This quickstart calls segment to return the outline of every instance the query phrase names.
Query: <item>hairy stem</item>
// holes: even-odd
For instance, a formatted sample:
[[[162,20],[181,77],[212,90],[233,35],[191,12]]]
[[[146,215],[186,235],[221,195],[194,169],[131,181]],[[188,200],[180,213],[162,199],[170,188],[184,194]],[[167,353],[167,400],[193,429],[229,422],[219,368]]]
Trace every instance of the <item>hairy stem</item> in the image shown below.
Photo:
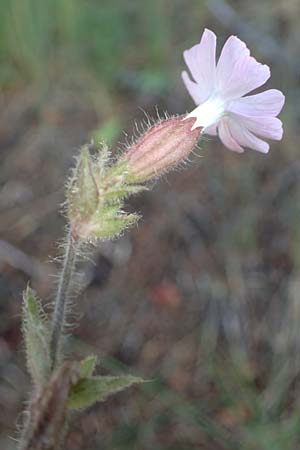
[[[52,368],[53,370],[56,366],[61,348],[61,344],[66,318],[66,310],[69,298],[70,289],[75,267],[78,243],[74,238],[69,232],[63,264],[62,273],[61,271],[55,302],[55,306],[53,315],[50,348]]]
[[[49,378],[49,383],[39,387],[43,390],[33,391],[30,402],[30,409],[27,417],[24,423],[22,432],[19,443],[18,450],[54,450],[59,447],[62,448],[64,438],[66,430],[66,417],[62,414],[62,426],[56,430],[56,435],[51,437],[50,441],[41,445],[42,440],[41,433],[51,431],[51,423],[41,428],[39,421],[43,421],[46,413],[41,407],[45,407],[47,398],[52,399],[51,395],[56,393]],[[63,334],[66,322],[66,312],[69,300],[69,296],[76,263],[76,257],[79,245],[78,241],[73,237],[71,232],[69,232],[65,249],[65,253],[54,305],[50,345],[51,367],[52,371],[57,369],[59,357],[61,351]],[[44,404],[40,405],[33,404],[34,399],[36,399],[40,392],[45,392]],[[56,415],[47,413],[47,421],[55,420]],[[59,396],[56,400],[56,411],[59,405]]]

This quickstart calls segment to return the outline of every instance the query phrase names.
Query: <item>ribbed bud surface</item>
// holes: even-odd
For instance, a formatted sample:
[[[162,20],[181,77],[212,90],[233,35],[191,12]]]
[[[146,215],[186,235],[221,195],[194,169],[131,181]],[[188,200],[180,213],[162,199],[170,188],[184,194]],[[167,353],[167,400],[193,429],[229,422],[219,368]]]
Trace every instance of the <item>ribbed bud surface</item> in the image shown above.
[[[140,181],[145,181],[149,179],[154,178],[171,169],[186,158],[196,145],[199,138],[200,129],[191,130],[196,119],[189,119],[185,120],[181,117],[173,117],[160,122],[150,127],[127,152],[124,156],[124,161],[128,162],[128,167],[133,175]]]

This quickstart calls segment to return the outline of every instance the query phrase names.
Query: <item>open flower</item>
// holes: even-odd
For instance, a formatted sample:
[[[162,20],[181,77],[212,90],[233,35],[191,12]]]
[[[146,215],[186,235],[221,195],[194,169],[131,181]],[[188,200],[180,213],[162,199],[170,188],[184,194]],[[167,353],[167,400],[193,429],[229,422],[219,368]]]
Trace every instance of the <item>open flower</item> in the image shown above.
[[[206,28],[199,44],[184,52],[184,58],[194,80],[192,81],[186,71],[181,74],[186,87],[198,107],[186,116],[186,118],[196,118],[192,128],[202,128],[202,133],[219,136],[225,146],[236,152],[243,152],[245,147],[265,153],[269,152],[269,144],[259,137],[280,140],[283,134],[282,123],[276,116],[280,113],[285,99],[283,94],[279,90],[271,89],[255,95],[246,96],[244,95],[263,85],[270,77],[270,71],[269,67],[258,62],[251,56],[246,44],[235,36],[229,36],[222,50],[217,65],[216,61],[216,35]]]

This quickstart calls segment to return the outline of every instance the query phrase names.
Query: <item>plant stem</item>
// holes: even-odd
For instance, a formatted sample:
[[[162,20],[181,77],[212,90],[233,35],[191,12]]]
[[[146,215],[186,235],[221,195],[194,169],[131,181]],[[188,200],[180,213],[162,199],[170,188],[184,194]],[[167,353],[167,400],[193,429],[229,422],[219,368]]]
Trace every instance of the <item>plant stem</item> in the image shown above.
[[[59,281],[55,303],[54,314],[53,312],[52,328],[50,346],[50,350],[52,370],[56,367],[61,348],[61,344],[66,318],[66,311],[68,303],[70,290],[75,267],[78,243],[74,238],[70,232],[69,232],[63,264],[63,266]]]
[[[76,258],[79,245],[78,241],[73,237],[71,232],[69,232],[66,244],[62,270],[60,275],[55,302],[52,323],[50,346],[51,370],[54,371],[57,367],[61,350],[63,334],[66,321],[66,313],[69,301],[69,296],[76,262]],[[31,450],[42,448],[37,444],[37,447],[32,447],[31,443],[32,435],[36,423],[32,422],[31,412],[30,410],[23,426],[22,434],[19,443],[18,450],[29,450],[29,445]],[[56,435],[56,442],[60,441],[63,442],[65,431],[63,428],[60,435]],[[31,404],[36,392],[35,390],[31,396]],[[45,444],[44,448],[50,450],[50,447]],[[48,385],[43,387],[46,389]]]

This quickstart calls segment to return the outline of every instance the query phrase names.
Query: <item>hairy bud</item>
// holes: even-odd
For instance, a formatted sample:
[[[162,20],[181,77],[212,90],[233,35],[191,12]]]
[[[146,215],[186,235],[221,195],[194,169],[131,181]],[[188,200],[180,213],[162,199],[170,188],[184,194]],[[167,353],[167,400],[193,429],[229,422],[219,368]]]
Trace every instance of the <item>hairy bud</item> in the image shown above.
[[[138,220],[139,216],[135,214],[127,214],[122,210],[125,198],[132,194],[144,189],[143,186],[131,183],[131,178],[129,181],[129,171],[125,162],[114,165],[110,165],[110,156],[106,146],[102,146],[99,150],[97,155],[92,157],[87,146],[83,148],[77,160],[77,164],[67,186],[67,214],[70,224],[72,237],[76,240],[83,242],[94,242],[98,240],[112,239],[121,233],[124,229],[133,224]]]
[[[124,201],[129,195],[139,192],[145,188],[141,183],[158,176],[174,167],[186,158],[196,145],[200,134],[199,129],[191,130],[195,119],[184,119],[180,117],[173,117],[159,122],[148,129],[121,157],[118,161],[112,162],[107,147],[102,146],[96,155],[92,157],[87,146],[83,148],[77,160],[77,164],[69,181],[67,192],[67,212],[73,238],[82,242],[87,241],[92,242],[96,240],[111,239],[120,234],[123,230],[137,221],[139,216],[135,214],[127,214],[123,211]]]
[[[194,119],[187,119],[185,120],[181,117],[172,117],[156,124],[149,128],[125,154],[122,160],[127,162],[129,169],[135,178],[140,181],[145,181],[158,176],[176,166],[187,157],[196,145],[199,138],[200,129],[191,130],[194,123]]]

